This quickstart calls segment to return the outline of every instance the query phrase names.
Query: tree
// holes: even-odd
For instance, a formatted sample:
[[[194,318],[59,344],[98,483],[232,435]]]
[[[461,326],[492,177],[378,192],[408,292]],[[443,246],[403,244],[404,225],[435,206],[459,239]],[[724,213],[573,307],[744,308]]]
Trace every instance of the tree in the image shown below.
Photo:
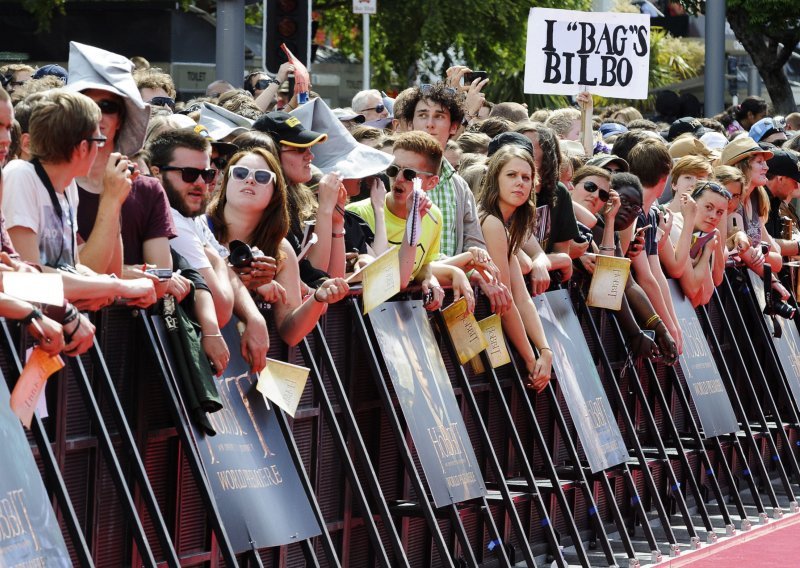
[[[796,111],[796,103],[784,69],[800,39],[800,3],[795,0],[727,0],[727,19],[736,37],[742,44],[760,73],[777,113],[786,114]],[[705,9],[705,0],[681,0],[682,4],[692,13],[703,13]]]

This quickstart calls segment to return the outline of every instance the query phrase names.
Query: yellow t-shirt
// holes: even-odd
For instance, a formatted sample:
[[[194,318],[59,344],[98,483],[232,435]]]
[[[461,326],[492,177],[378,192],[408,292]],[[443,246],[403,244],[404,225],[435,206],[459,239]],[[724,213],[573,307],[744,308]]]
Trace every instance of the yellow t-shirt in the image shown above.
[[[440,210],[435,204],[422,220],[420,239],[416,251],[414,267],[411,278],[414,279],[423,266],[437,259],[439,255],[442,220],[442,215]],[[396,216],[385,205],[384,214],[388,243],[400,245],[405,239],[406,220]],[[346,205],[346,209],[355,213],[364,219],[374,232],[375,224],[374,211],[369,198]],[[435,224],[431,217],[437,219]]]

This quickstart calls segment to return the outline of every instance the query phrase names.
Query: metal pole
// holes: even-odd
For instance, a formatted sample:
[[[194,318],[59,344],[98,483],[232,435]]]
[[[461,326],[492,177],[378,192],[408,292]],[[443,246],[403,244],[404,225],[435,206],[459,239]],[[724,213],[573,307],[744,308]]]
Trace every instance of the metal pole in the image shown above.
[[[261,66],[262,70],[267,71],[267,33],[268,13],[267,0],[263,0],[262,5],[262,26],[261,49],[262,47]]]
[[[725,53],[725,32],[726,10],[725,0],[708,0],[706,4],[705,27],[706,40],[705,45],[705,116],[710,117],[720,113],[724,110],[726,58]]]
[[[222,79],[234,85],[241,85],[244,75],[244,37],[245,33],[244,20],[244,0],[217,0],[216,51],[217,79]]]
[[[367,90],[370,89],[370,14],[362,14],[363,22],[363,90]]]
[[[761,80],[759,72],[757,67],[751,62],[750,66],[748,70],[748,96],[760,96],[762,91],[761,86]]]

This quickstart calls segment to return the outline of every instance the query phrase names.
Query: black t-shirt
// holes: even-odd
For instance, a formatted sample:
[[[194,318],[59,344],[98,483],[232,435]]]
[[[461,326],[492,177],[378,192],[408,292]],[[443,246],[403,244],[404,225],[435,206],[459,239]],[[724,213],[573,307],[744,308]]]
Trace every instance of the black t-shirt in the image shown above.
[[[535,235],[546,255],[552,253],[555,243],[570,241],[580,237],[569,191],[560,181],[555,189],[556,205],[553,207],[548,204],[537,206],[537,217]]]
[[[647,213],[643,212],[638,215],[636,229],[645,226],[649,226],[644,233],[645,242],[643,251],[649,256],[653,256],[658,255],[658,245],[656,238],[659,216],[659,210],[656,205],[652,205],[650,209]]]

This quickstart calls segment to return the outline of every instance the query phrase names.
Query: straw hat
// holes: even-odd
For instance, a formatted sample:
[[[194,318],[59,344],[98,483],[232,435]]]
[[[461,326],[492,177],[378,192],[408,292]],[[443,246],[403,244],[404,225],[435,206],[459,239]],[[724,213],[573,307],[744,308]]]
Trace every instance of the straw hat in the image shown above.
[[[723,150],[717,165],[733,165],[752,156],[759,154],[763,154],[765,159],[769,159],[773,157],[773,152],[762,149],[753,139],[748,136],[740,136],[728,143]]]

